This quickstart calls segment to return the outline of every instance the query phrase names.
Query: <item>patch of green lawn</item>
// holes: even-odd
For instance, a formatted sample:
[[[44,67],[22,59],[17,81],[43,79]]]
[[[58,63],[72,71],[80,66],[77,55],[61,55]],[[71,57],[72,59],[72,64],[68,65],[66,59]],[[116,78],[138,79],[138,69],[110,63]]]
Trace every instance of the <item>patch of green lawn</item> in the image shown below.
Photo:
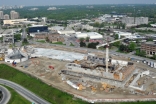
[[[64,45],[66,45],[62,43],[64,42],[55,42],[51,44],[53,44]]]
[[[46,43],[45,40],[38,40],[35,42]]]
[[[71,46],[75,46],[72,42],[70,45]]]

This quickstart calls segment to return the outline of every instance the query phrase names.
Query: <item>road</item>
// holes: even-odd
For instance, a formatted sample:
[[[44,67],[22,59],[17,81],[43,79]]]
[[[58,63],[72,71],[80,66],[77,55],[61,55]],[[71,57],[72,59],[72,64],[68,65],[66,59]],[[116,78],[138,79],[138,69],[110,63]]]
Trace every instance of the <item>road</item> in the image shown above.
[[[1,101],[0,100],[0,104],[7,104],[9,101],[11,97],[10,93],[5,87],[1,86],[0,87],[1,92],[2,90],[3,96],[3,97]]]
[[[50,103],[39,97],[33,93],[29,91],[23,87],[13,82],[7,80],[1,79],[0,80],[0,84],[2,84],[9,87],[13,89],[23,96],[24,97],[30,101],[35,103],[36,104],[50,104]]]

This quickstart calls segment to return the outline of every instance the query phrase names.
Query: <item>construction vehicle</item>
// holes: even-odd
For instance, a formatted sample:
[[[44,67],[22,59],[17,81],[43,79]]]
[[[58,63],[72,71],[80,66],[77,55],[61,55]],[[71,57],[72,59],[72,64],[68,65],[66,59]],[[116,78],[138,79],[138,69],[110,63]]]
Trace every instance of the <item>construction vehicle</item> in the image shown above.
[[[53,66],[49,66],[49,68],[53,70],[55,68]]]
[[[14,60],[12,63],[12,66],[16,67],[16,62]]]
[[[5,55],[3,54],[1,54],[0,59],[0,61],[4,61],[5,57],[4,59]]]
[[[76,60],[75,59],[74,63],[79,64],[80,64],[80,61]]]

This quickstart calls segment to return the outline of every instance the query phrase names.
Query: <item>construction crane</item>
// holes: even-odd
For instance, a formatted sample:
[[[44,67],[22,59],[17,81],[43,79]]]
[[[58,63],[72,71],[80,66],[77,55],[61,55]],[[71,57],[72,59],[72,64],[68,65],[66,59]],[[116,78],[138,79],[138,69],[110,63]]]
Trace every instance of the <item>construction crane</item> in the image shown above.
[[[116,40],[109,42],[109,44],[112,43],[114,43],[122,40],[127,39],[127,38],[128,37]],[[104,43],[104,44],[97,45],[96,48],[98,49],[100,47],[106,46],[107,44],[108,43]]]
[[[104,46],[102,47],[106,46],[106,57],[105,61],[106,65],[106,72],[108,72],[108,67],[109,53],[109,45],[110,43],[114,43],[118,41],[120,41],[128,38],[124,38],[112,41],[113,42],[109,42],[109,38],[108,37],[105,44],[97,45],[96,48],[99,49],[97,48]]]

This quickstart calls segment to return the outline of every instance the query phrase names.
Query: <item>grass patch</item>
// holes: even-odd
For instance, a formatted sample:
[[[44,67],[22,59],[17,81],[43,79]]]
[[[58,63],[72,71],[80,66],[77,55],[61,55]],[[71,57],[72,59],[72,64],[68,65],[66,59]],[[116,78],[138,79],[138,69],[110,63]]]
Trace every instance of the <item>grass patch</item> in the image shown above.
[[[9,104],[31,104],[31,102],[30,102],[22,96],[15,91],[11,88],[6,86],[3,86],[8,89],[11,95],[11,97],[8,103]]]
[[[38,40],[35,42],[46,43],[45,40]]]
[[[61,91],[46,84],[41,81],[36,79],[37,78],[32,77],[29,75],[23,73],[17,70],[16,69],[4,64],[0,64],[0,78],[6,79],[12,81],[21,85],[29,90],[33,92],[44,99],[52,103],[53,104],[88,104],[88,103],[83,101],[79,99],[73,100],[73,96],[64,92]],[[15,103],[18,104],[22,104],[20,103]]]
[[[76,46],[72,43],[70,43],[70,46]]]
[[[127,54],[131,52],[125,52],[118,50],[116,52]]]
[[[66,45],[62,43],[64,42],[53,42],[55,43],[51,43],[53,44],[62,45]]]

